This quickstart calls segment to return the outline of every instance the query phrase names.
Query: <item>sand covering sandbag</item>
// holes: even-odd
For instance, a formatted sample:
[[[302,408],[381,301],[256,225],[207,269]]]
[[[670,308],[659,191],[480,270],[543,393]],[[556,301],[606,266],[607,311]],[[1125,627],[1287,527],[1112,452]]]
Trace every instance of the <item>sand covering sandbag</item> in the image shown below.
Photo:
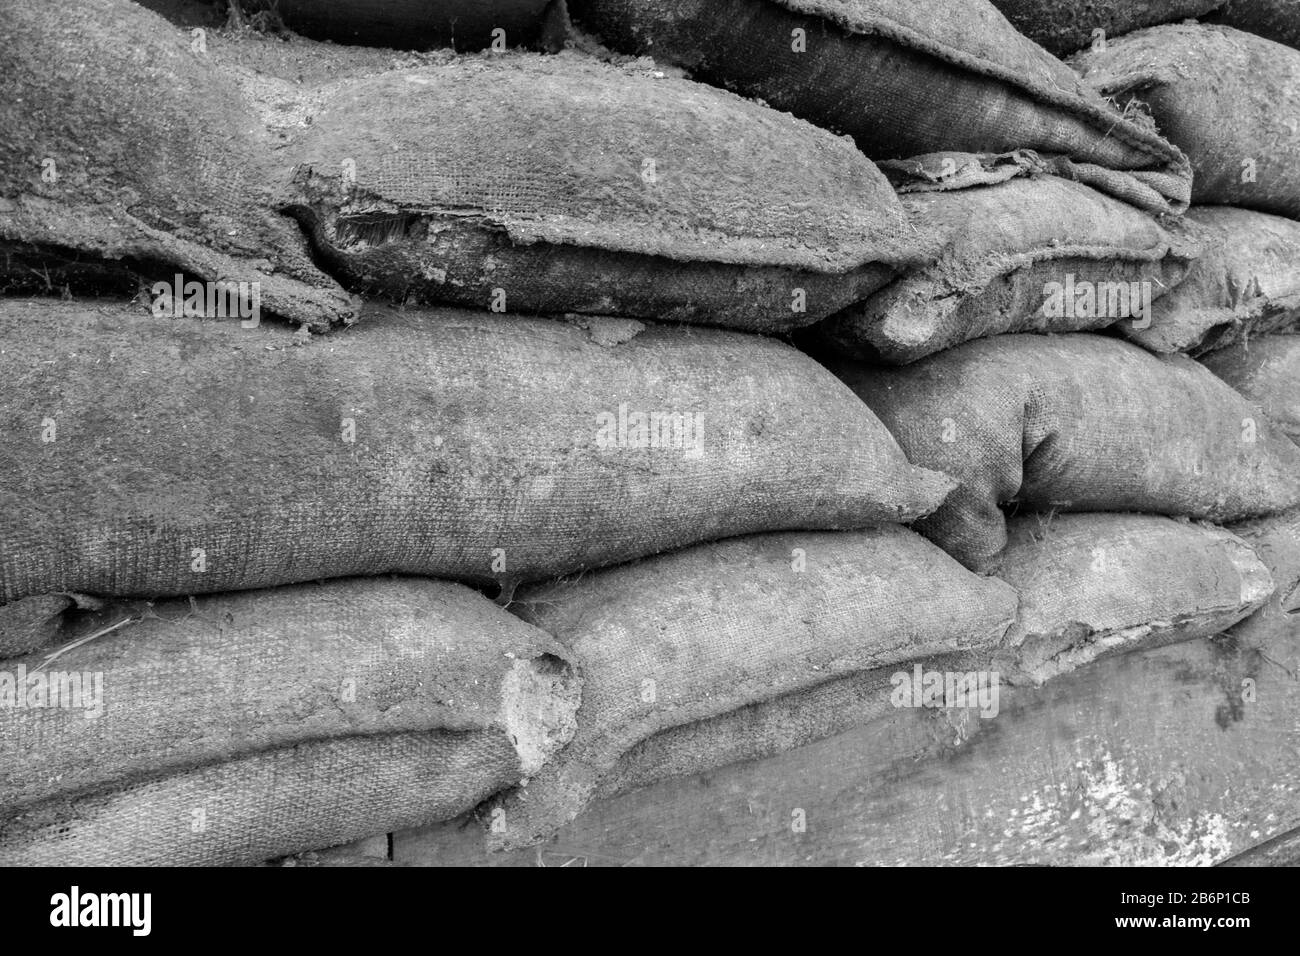
[[[1300,445],[1300,335],[1268,335],[1253,338],[1204,357],[1200,360],[1215,374],[1252,402],[1274,423],[1296,443]]]
[[[286,149],[296,172],[284,206],[300,218],[331,270],[353,288],[401,299],[446,302],[498,311],[598,313],[776,331],[808,324],[872,292],[913,255],[901,208],[885,177],[848,142],[798,120],[719,90],[632,65],[621,69],[573,54],[551,57],[513,54],[469,58],[337,83],[303,95],[320,98],[319,107]]]
[[[1300,48],[1300,0],[1228,0],[1208,20],[1250,32],[1293,47]]]
[[[498,754],[494,736],[510,743],[516,754],[492,773],[513,783],[535,771],[572,736],[581,683],[567,661],[568,654],[543,634],[463,585],[420,578],[368,578],[279,588],[182,601],[115,603],[70,624],[66,645],[4,662],[0,696],[0,818],[38,801],[106,787],[120,789],[134,780],[306,742],[432,730],[480,738],[485,754]],[[465,790],[477,794],[482,782],[470,779]]]
[[[303,340],[276,326],[166,319],[103,302],[0,301],[0,436],[9,452],[0,459],[0,603],[52,592],[150,597],[226,591],[334,577],[398,572],[511,585],[726,536],[786,528],[844,528],[917,517],[934,509],[953,486],[948,478],[910,465],[884,427],[852,393],[810,358],[775,340],[723,331],[594,319],[579,324],[451,311],[383,310],[345,334]]]
[[[812,331],[817,342],[844,355],[904,364],[975,338],[1021,331],[1079,331],[1104,327],[1123,317],[1136,316],[1139,323],[1151,303],[1182,279],[1200,246],[1180,233],[1170,233],[1141,211],[1083,185],[1047,174],[977,188],[910,192],[903,197],[904,209],[926,244],[927,263],[910,270],[871,297],[823,321]],[[1016,176],[1035,167],[1034,157],[974,157],[964,154],[938,154],[894,165],[953,168],[959,171],[972,166],[987,176],[1012,167]]]
[[[918,529],[971,569],[993,570],[1007,540],[1002,504],[1012,503],[1030,511],[1147,512],[1224,522],[1279,512],[1300,503],[1300,450],[1238,394],[1186,355],[1157,357],[1125,341],[1080,333],[1061,336],[1001,336],[968,343],[902,369],[875,368],[844,362],[832,367],[882,419],[914,462],[952,475],[961,485],[933,515],[916,523]]]
[[[1008,542],[997,574],[1019,593],[1019,615],[998,658],[1001,672],[1014,682],[1038,683],[1111,655],[1218,634],[1255,611],[1274,593],[1274,582],[1267,568],[1245,540],[1212,525],[1139,514],[1079,514],[1019,517],[1008,521]]]
[[[1153,211],[1182,211],[1190,198],[1190,173],[1185,157],[1147,125],[1123,116],[1085,85],[1072,70],[1021,34],[986,0],[619,0],[567,0],[575,22],[616,49],[679,64],[698,78],[759,99],[831,130],[850,134],[867,155],[878,159],[901,158],[944,150],[999,153],[1026,148],[1065,158],[1072,177]]]
[[[723,714],[752,703],[806,689],[838,676],[929,656],[991,645],[1000,640],[1015,614],[1014,592],[1000,582],[973,576],[919,536],[895,525],[857,532],[761,535],[710,544],[570,580],[526,589],[513,609],[570,647],[584,674],[583,698],[574,741],[503,806],[505,825],[489,835],[500,846],[525,846],[544,838],[582,809],[627,750],[660,731]]]
[[[357,302],[314,266],[298,225],[272,209],[271,189],[275,165],[269,136],[231,77],[214,65],[203,44],[151,12],[125,0],[0,0],[0,151],[0,246],[36,255],[48,248],[58,259],[72,252],[137,263],[150,270],[162,263],[208,281],[259,283],[260,308],[318,329],[355,318]]]
[[[1150,112],[1162,134],[1186,153],[1194,171],[1192,198],[1193,203],[1228,204],[1300,219],[1300,99],[1300,51],[1226,26],[1194,25],[1166,25],[1137,32],[1110,42],[1104,51],[1084,51],[1071,60],[1089,84],[1131,109],[1135,104]]]
[[[1225,0],[991,0],[1018,30],[1051,52],[1060,55],[1078,50],[1093,43],[1142,28],[1201,16],[1221,5]],[[1104,31],[1098,38],[1097,30]]]
[[[1257,335],[1300,328],[1300,221],[1237,208],[1204,206],[1190,209],[1183,221],[1201,242],[1202,252],[1182,282],[1155,304],[1149,326],[1143,330],[1124,320],[1116,326],[1124,335],[1153,351],[1203,353]]]

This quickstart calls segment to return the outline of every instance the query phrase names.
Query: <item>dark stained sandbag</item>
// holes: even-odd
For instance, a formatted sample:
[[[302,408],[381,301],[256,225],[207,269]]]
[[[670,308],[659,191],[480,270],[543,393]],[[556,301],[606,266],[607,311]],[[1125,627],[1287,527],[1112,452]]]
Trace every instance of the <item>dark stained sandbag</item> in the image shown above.
[[[534,772],[572,737],[581,684],[561,647],[482,596],[461,585],[421,578],[367,578],[279,588],[184,601],[116,603],[70,623],[67,643],[53,651],[5,661],[0,689],[0,817],[40,801],[105,787],[120,788],[137,779],[307,742],[414,731],[434,731],[479,737],[491,763],[503,752],[490,738],[494,735],[512,746],[515,758],[490,771],[511,785]],[[471,798],[482,788],[481,780],[469,779],[464,787]]]
[[[33,0],[0,0],[0,154],[0,251],[47,249],[60,262],[72,252],[131,263],[150,273],[163,264],[204,280],[258,283],[260,308],[318,329],[354,318],[358,303],[314,266],[298,225],[272,208],[271,187],[275,174],[272,140],[232,78],[216,67],[201,42],[128,0],[68,0],[54,4]]]
[[[1286,513],[1232,525],[1231,530],[1249,544],[1268,567],[1276,584],[1275,593],[1265,606],[1231,630],[1231,636],[1249,643],[1261,643],[1277,633],[1292,633],[1300,635],[1300,508]]]
[[[1020,600],[1018,617],[999,656],[1001,672],[1014,682],[1038,683],[1111,655],[1215,635],[1256,611],[1276,589],[1268,569],[1247,543],[1227,530],[1210,525],[1139,514],[1077,514],[1021,517],[1008,521],[1008,543],[997,575],[1017,589]]]
[[[1201,16],[1221,5],[1223,0],[1097,0],[991,0],[1018,30],[1054,54],[1061,55],[1137,29]]]
[[[1109,43],[1105,51],[1084,51],[1070,61],[1097,90],[1123,104],[1139,104],[1151,114],[1162,134],[1186,153],[1194,171],[1192,198],[1193,203],[1228,204],[1300,219],[1300,94],[1300,51],[1229,27],[1191,24],[1162,26],[1140,31]]]
[[[354,289],[406,300],[446,302],[496,311],[607,314],[778,331],[805,325],[875,291],[912,252],[900,205],[884,176],[849,143],[794,118],[704,85],[656,74],[643,66],[615,67],[579,56],[488,55],[340,82],[306,94],[320,105],[284,152],[297,167],[285,205],[304,223],[328,268]]]
[[[1123,334],[1154,352],[1187,351],[1197,355],[1256,335],[1300,328],[1300,221],[1237,208],[1207,206],[1190,209],[1183,220],[1201,242],[1202,252],[1184,280],[1155,304],[1149,327],[1139,330],[1126,320],[1116,325]]]
[[[0,603],[52,592],[152,597],[235,590],[326,578],[396,572],[509,585],[629,559],[718,537],[785,528],[845,528],[918,517],[934,509],[952,487],[949,478],[910,465],[881,423],[836,379],[800,352],[775,340],[715,330],[592,319],[580,324],[462,312],[376,309],[368,326],[306,342],[277,326],[157,318],[110,303],[0,300],[0,442]]]
[[[968,343],[903,369],[875,369],[847,362],[832,366],[887,425],[913,462],[948,473],[960,486],[934,514],[915,527],[973,570],[994,570],[1007,540],[1002,504],[1013,503],[1026,510],[1077,512],[1139,511],[1225,522],[1282,511],[1300,503],[1300,450],[1239,395],[1193,359],[1182,356],[1157,357],[1125,341],[1080,333],[1062,336],[1001,336]]]
[[[239,4],[249,15],[271,10],[290,29],[309,37],[343,43],[411,49],[451,46],[459,50],[483,49],[497,40],[498,46],[515,46],[536,42],[542,32],[548,0],[239,0]]]
[[[1001,639],[1015,614],[1015,594],[1003,583],[970,574],[918,535],[893,525],[859,532],[761,535],[706,545],[522,592],[513,609],[569,647],[582,670],[584,685],[575,739],[501,807],[505,822],[489,838],[505,846],[527,845],[544,838],[579,812],[627,750],[659,731],[724,714],[755,702],[804,690],[836,677],[942,653],[989,647]]]
[[[1300,335],[1267,335],[1252,338],[1206,356],[1201,360],[1211,371],[1260,408],[1264,415],[1300,445]]]
[[[1035,331],[1077,331],[1104,327],[1123,317],[1145,315],[1152,301],[1182,279],[1198,247],[1181,235],[1169,233],[1144,212],[1081,184],[1049,175],[1014,179],[981,188],[917,192],[903,196],[904,209],[929,248],[926,265],[909,270],[869,298],[823,321],[812,331],[816,340],[842,354],[904,364],[972,339],[1010,332]],[[940,154],[932,159],[953,161],[953,154]]]
[[[1080,80],[1073,71],[1018,32],[987,0],[568,0],[575,22],[617,49],[680,64],[699,79],[727,87],[835,131],[850,134],[867,155],[879,159],[902,158],[944,150],[999,153],[1025,148],[1069,158],[1075,177],[1148,209],[1182,211],[1189,198],[1190,176],[1185,157],[1146,126],[1122,116]]]
[[[1228,0],[1209,20],[1250,32],[1293,47],[1300,48],[1300,0]]]

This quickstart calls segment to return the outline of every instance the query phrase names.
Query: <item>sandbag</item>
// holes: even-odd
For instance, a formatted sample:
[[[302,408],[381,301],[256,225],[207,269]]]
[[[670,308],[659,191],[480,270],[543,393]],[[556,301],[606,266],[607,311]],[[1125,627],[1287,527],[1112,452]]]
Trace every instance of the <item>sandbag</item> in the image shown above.
[[[1252,402],[1273,422],[1296,443],[1300,445],[1300,335],[1267,335],[1257,337],[1203,357],[1202,362],[1215,374]]]
[[[271,138],[231,77],[214,65],[202,40],[180,31],[154,13],[125,0],[0,0],[0,146],[0,250],[47,250],[60,262],[73,252],[129,263],[152,277],[161,265],[209,282],[244,283],[245,299],[255,283],[257,307],[319,330],[354,319],[359,304],[313,264],[307,243],[293,220],[274,211],[271,192],[277,166]]]
[[[575,740],[502,806],[503,821],[489,836],[494,845],[521,846],[541,840],[580,811],[626,751],[657,732],[726,713],[755,702],[810,688],[837,676],[942,653],[984,647],[1000,640],[1015,614],[1015,594],[1004,584],[972,575],[914,533],[893,525],[856,532],[759,535],[706,545],[577,578],[527,589],[512,608],[568,646],[581,666],[585,681]]]
[[[425,49],[436,46],[450,46],[462,51],[484,49],[495,42],[499,47],[534,44],[543,32],[544,14],[550,0],[239,0],[239,4],[250,16],[267,11],[292,30],[309,37],[343,43],[411,49]]]
[[[1300,634],[1300,508],[1283,514],[1253,520],[1233,525],[1231,530],[1249,544],[1268,568],[1276,584],[1276,589],[1271,599],[1258,611],[1229,631],[1231,636],[1249,645],[1263,646],[1280,635]]]
[[[575,22],[616,49],[678,64],[698,79],[726,87],[834,131],[848,133],[871,158],[901,158],[944,150],[999,153],[1026,148],[1065,158],[1074,177],[1150,210],[1181,212],[1189,199],[1190,173],[1184,156],[1146,125],[1120,115],[1067,67],[1021,34],[985,0],[567,0]]]
[[[568,323],[452,311],[376,309],[368,328],[304,341],[284,328],[163,318],[102,303],[5,300],[0,302],[0,439],[9,452],[0,459],[0,603],[52,592],[151,597],[217,592],[392,571],[509,586],[720,537],[784,528],[844,528],[917,517],[934,509],[953,486],[946,477],[910,465],[881,423],[820,365],[781,342],[737,333],[609,320]]]
[[[1300,221],[1236,208],[1207,206],[1191,208],[1183,219],[1201,244],[1202,252],[1183,281],[1155,304],[1151,320],[1147,328],[1135,328],[1136,323],[1122,321],[1116,326],[1125,336],[1151,350],[1160,352],[1185,351],[1199,355],[1256,335],[1300,329]]]
[[[928,254],[925,265],[908,271],[871,297],[823,321],[812,331],[815,342],[842,355],[904,364],[969,340],[1009,332],[1038,331],[1066,332],[1101,328],[1132,315],[1137,323],[1150,322],[1154,301],[1182,279],[1199,246],[1184,236],[1168,232],[1142,211],[1083,185],[1048,175],[1013,179],[981,188],[910,192],[902,198],[910,222],[925,240]],[[947,162],[955,167],[977,158],[938,153],[928,164]],[[999,157],[987,165],[995,169],[1004,165]]]
[[[510,744],[509,750],[483,743],[486,759],[513,758],[492,769],[493,780],[508,776],[510,785],[533,773],[572,737],[581,684],[563,647],[463,585],[420,578],[368,578],[287,587],[184,601],[116,603],[71,623],[63,647],[3,662],[0,686],[0,818],[40,801],[108,787],[121,789],[138,779],[308,742],[417,731],[439,731],[487,741],[493,735]],[[478,795],[480,784],[466,782],[467,800]]]
[[[998,575],[1019,592],[1019,614],[998,657],[1000,673],[1014,683],[1039,683],[1109,656],[1218,634],[1260,608],[1276,589],[1272,575],[1247,542],[1230,532],[1211,525],[1138,514],[1067,514],[1022,516],[1008,521],[1008,539]]]
[[[634,66],[619,68],[573,54],[550,57],[509,53],[469,58],[339,82],[303,95],[320,100],[310,124],[296,130],[285,152],[296,171],[283,205],[303,223],[328,269],[355,290],[403,300],[444,302],[498,311],[594,313],[780,331],[811,323],[878,289],[913,252],[900,205],[884,176],[850,144],[815,127],[725,92]]]
[[[992,2],[1018,30],[1053,53],[1060,55],[1142,28],[1201,16],[1220,6],[1225,0],[1056,0],[992,0]]]
[[[971,342],[902,369],[872,368],[846,361],[832,366],[886,424],[913,462],[948,473],[960,486],[933,515],[916,523],[915,527],[971,569],[993,571],[1007,540],[1003,503],[1034,511],[1093,512],[1139,511],[1225,522],[1282,511],[1300,502],[1300,451],[1244,399],[1197,362],[1183,355],[1159,357],[1121,340],[1081,333],[1062,336],[1002,336]]]
[[[1300,0],[1227,0],[1208,20],[1250,32],[1277,42],[1300,48]]]
[[[395,830],[455,816],[511,783],[515,753],[511,743],[498,734],[430,732],[397,733],[312,742],[258,753],[135,782],[130,786],[40,803],[0,823],[0,866],[133,866],[248,865],[291,852],[343,843],[371,835],[378,829]]]
[[[1149,111],[1162,134],[1187,154],[1194,172],[1191,201],[1195,203],[1228,204],[1300,219],[1300,170],[1294,160],[1300,152],[1300,51],[1229,27],[1191,24],[1162,26],[1136,32],[1108,43],[1106,49],[1083,51],[1071,60],[1087,82],[1128,109],[1140,108]]]

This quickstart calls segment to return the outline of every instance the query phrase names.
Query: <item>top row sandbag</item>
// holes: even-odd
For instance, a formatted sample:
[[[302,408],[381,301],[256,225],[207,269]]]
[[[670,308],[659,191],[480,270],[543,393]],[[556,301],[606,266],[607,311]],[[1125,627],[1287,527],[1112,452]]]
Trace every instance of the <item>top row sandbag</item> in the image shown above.
[[[1097,0],[991,0],[1016,28],[1054,54],[1067,54],[1088,46],[1101,46],[1111,37],[1142,28],[1201,16],[1219,7],[1223,0]]]
[[[1149,122],[1121,114],[1068,67],[1022,34],[987,0],[567,0],[574,22],[620,52],[648,55],[686,69],[697,79],[720,85],[835,131],[850,134],[866,155],[880,160],[941,151],[997,152],[1028,148],[1059,159],[1058,174],[1073,177],[1154,212],[1183,212],[1191,195],[1191,168],[1181,152],[1157,134]]]

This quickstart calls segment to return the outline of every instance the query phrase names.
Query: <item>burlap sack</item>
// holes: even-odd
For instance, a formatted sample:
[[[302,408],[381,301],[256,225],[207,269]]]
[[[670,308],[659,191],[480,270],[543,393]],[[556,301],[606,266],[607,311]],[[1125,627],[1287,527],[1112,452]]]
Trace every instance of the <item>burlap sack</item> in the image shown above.
[[[961,485],[938,510],[915,526],[965,565],[976,570],[993,570],[1006,542],[1005,518],[999,506],[1010,502],[1030,511],[1136,511],[1228,522],[1278,512],[1300,503],[1300,450],[1241,397],[1200,364],[1184,356],[1157,357],[1121,340],[1083,334],[1002,336],[968,343],[903,369],[875,369],[843,362],[833,368],[885,422],[913,462],[951,474]]]
[[[409,49],[425,49],[436,46],[451,46],[458,50],[478,50],[495,43],[501,47],[535,43],[542,33],[544,14],[550,0],[238,0],[241,7],[251,18],[262,12],[273,12],[276,21],[305,36],[337,42]]]
[[[1209,525],[1138,514],[1083,514],[1021,517],[1008,522],[1008,540],[998,575],[1018,590],[1019,616],[998,656],[999,672],[1012,682],[1038,683],[1111,655],[1218,634],[1260,608],[1276,589],[1268,569],[1246,542],[1226,530]]]
[[[1075,177],[1147,209],[1181,211],[1189,200],[1190,174],[1185,158],[1146,124],[1124,117],[1078,79],[1074,72],[1021,34],[986,0],[620,0],[567,0],[576,23],[616,49],[680,64],[701,80],[725,86],[830,129],[850,134],[869,157],[887,159],[947,150],[997,153],[1026,148],[1073,159]]]
[[[1300,328],[1300,223],[1290,219],[1236,208],[1207,206],[1191,208],[1183,220],[1201,242],[1202,252],[1184,281],[1155,304],[1149,328],[1140,329],[1125,320],[1116,326],[1124,335],[1149,349],[1162,352],[1187,351],[1198,355],[1254,335]]]
[[[314,742],[257,753],[132,783],[127,787],[43,802],[0,822],[0,866],[136,866],[247,865],[292,852],[347,842],[384,830],[394,830],[456,816],[512,782],[519,775],[514,748],[500,733],[399,732]]]
[[[530,588],[518,598],[517,612],[571,647],[585,680],[575,740],[524,787],[505,801],[489,839],[502,846],[524,846],[542,839],[582,809],[626,751],[659,731],[724,714],[755,702],[804,690],[835,677],[942,653],[982,648],[1000,640],[1015,615],[1015,594],[999,581],[974,577],[920,537],[894,525],[859,532],[763,535],[710,544],[563,582]]]
[[[1277,634],[1300,634],[1300,509],[1290,512],[1233,525],[1231,530],[1248,543],[1267,566],[1276,584],[1274,595],[1262,608],[1230,631],[1233,637],[1252,645],[1260,645],[1276,639]]]
[[[1256,405],[1273,423],[1300,445],[1300,335],[1268,335],[1257,337],[1203,357],[1201,361],[1213,372]]]
[[[295,165],[294,185],[283,201],[309,231],[327,268],[354,289],[400,299],[445,302],[498,311],[594,313],[778,331],[806,325],[875,291],[913,254],[901,207],[887,181],[851,144],[794,118],[713,88],[657,74],[642,64],[619,68],[571,53],[554,57],[514,54],[481,56],[342,82],[306,94],[322,101],[285,153]]]
[[[29,256],[47,249],[58,264],[71,253],[130,262],[152,276],[162,264],[203,280],[257,283],[262,309],[319,329],[354,318],[358,303],[315,267],[297,224],[272,209],[271,189],[276,164],[271,139],[231,77],[214,66],[202,37],[181,32],[155,14],[126,0],[0,0],[0,212],[0,244]]]
[[[1250,32],[1300,49],[1300,0],[1228,0],[1208,20]]]
[[[70,624],[66,645],[2,663],[0,673],[0,816],[42,800],[105,788],[120,789],[141,778],[309,742],[431,730],[484,738],[494,735],[512,744],[514,780],[531,774],[572,737],[581,686],[564,649],[477,593],[460,585],[421,578],[369,578],[280,588],[191,600],[111,605]]]
[[[1151,113],[1161,133],[1186,153],[1194,171],[1192,202],[1234,205],[1300,219],[1300,168],[1295,161],[1300,149],[1300,51],[1229,27],[1191,24],[1162,26],[1140,31],[1110,42],[1104,51],[1084,51],[1071,60],[1087,82],[1132,110],[1134,104]]]
[[[990,0],[1018,30],[1053,53],[1060,55],[1106,41],[1113,37],[1142,28],[1201,16],[1220,6],[1224,0],[1098,0]]]
[[[843,528],[916,518],[934,509],[954,485],[944,476],[911,466],[882,424],[838,381],[812,360],[778,341],[738,333],[610,320],[570,323],[451,311],[377,310],[368,327],[306,341],[273,326],[155,318],[134,309],[101,303],[0,301],[0,442],[0,603],[52,592],[151,597],[228,591],[327,578],[395,572],[510,585],[722,537],[774,529]]]
[[[871,297],[823,321],[812,331],[816,342],[843,355],[904,364],[975,338],[1021,331],[1076,331],[1101,328],[1132,315],[1139,324],[1150,321],[1153,301],[1182,279],[1198,247],[1181,234],[1171,234],[1142,212],[1083,185],[1050,175],[1018,178],[982,188],[924,191],[903,196],[903,206],[927,248],[927,264],[908,271]],[[964,165],[968,158],[959,153],[927,157],[928,164]]]

